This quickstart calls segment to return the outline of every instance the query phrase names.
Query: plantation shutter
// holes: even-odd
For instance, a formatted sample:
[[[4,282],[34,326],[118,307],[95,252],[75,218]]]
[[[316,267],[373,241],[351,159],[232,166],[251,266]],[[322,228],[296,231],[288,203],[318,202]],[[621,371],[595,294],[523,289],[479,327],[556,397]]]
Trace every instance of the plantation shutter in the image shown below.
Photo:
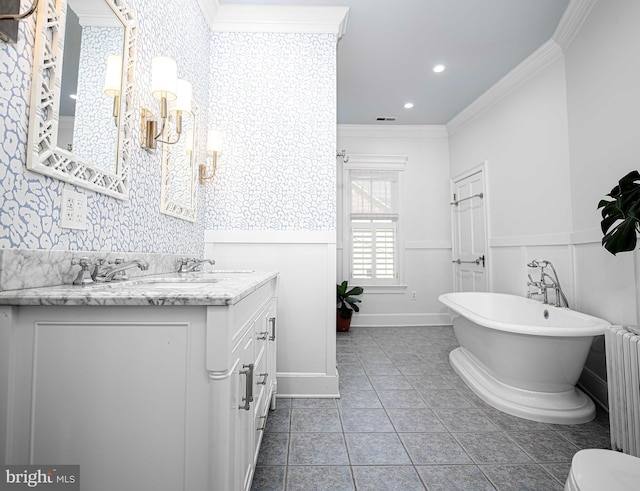
[[[354,280],[370,284],[387,284],[397,282],[398,216],[398,172],[393,170],[352,169],[351,174],[351,201],[350,205],[351,237],[351,275]]]

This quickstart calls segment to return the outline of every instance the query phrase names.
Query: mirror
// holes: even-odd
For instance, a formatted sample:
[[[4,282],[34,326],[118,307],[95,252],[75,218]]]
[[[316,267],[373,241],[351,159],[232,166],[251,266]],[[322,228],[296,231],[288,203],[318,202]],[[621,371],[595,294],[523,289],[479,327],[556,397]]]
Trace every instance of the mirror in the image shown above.
[[[162,143],[162,163],[161,212],[168,215],[194,222],[196,221],[196,145],[198,134],[197,121],[198,109],[192,100],[190,116],[182,120],[183,132],[177,143],[173,144]],[[177,138],[175,134],[168,134],[175,125],[167,125],[161,139],[167,141],[173,141]]]
[[[36,32],[39,37],[35,48],[28,144],[27,169],[121,199],[128,199],[129,187],[128,169],[133,135],[133,68],[136,27],[131,13],[121,0],[68,0],[45,2],[37,12]]]

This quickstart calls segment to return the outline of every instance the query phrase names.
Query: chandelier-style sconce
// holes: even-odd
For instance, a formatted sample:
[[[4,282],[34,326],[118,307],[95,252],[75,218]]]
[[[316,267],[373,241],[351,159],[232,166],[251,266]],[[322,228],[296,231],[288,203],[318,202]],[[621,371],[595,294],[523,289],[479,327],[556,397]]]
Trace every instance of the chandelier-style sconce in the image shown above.
[[[122,55],[109,55],[107,58],[107,64],[104,88],[103,90],[106,95],[113,98],[113,114],[115,125],[118,126],[118,118],[119,114],[120,98],[122,79]]]
[[[141,127],[142,131],[141,146],[147,149],[156,149],[158,141],[167,144],[174,144],[179,141],[182,133],[182,120],[191,114],[192,85],[187,81],[177,78],[177,68],[176,63],[173,59],[162,56],[152,58],[152,74],[151,93],[154,98],[160,101],[160,114],[158,119],[148,108],[142,108],[142,118]],[[165,132],[170,114],[175,116],[175,127],[176,139],[172,141],[159,139]],[[170,101],[174,104],[169,106]],[[161,125],[158,130],[159,121]]]
[[[201,184],[205,184],[207,180],[214,179],[217,165],[217,156],[222,153],[222,134],[220,130],[214,129],[208,130],[207,145],[207,153],[212,155],[211,162],[211,169],[208,173],[207,164],[200,164],[199,169],[199,181]]]

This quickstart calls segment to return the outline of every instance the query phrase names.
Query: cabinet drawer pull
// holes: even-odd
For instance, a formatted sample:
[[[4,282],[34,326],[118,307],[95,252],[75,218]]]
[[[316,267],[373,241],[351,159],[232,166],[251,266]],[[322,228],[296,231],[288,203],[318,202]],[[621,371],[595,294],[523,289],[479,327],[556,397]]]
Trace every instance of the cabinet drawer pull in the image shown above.
[[[259,340],[266,340],[268,336],[269,332],[267,331],[262,331],[264,332],[260,332],[257,338]]]
[[[261,373],[257,376],[263,377],[263,379],[261,382],[257,382],[257,385],[266,385],[267,380],[268,376],[268,373]]]
[[[271,341],[275,341],[276,337],[276,318],[274,317],[269,318],[272,328],[272,333],[270,339]]]
[[[239,409],[250,410],[250,404],[253,400],[253,376],[254,364],[245,364],[240,372],[241,375],[245,375],[246,379],[245,392],[245,396],[243,399],[244,404],[238,407]]]
[[[266,420],[267,416],[265,415],[263,416],[258,417],[263,420],[262,426],[259,427],[255,430],[258,431],[264,431],[266,427]]]

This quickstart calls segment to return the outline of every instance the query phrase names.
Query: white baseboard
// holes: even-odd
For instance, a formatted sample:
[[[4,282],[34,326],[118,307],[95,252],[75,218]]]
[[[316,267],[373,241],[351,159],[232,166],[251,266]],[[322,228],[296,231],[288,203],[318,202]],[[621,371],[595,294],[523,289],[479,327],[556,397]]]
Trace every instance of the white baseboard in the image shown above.
[[[451,316],[447,313],[440,314],[436,313],[394,313],[390,314],[358,314],[352,318],[352,327],[402,327],[425,326],[434,326],[451,325]]]
[[[336,398],[340,396],[339,391],[339,379],[337,375],[298,373],[277,373],[277,384],[278,390],[277,397],[298,398]]]

